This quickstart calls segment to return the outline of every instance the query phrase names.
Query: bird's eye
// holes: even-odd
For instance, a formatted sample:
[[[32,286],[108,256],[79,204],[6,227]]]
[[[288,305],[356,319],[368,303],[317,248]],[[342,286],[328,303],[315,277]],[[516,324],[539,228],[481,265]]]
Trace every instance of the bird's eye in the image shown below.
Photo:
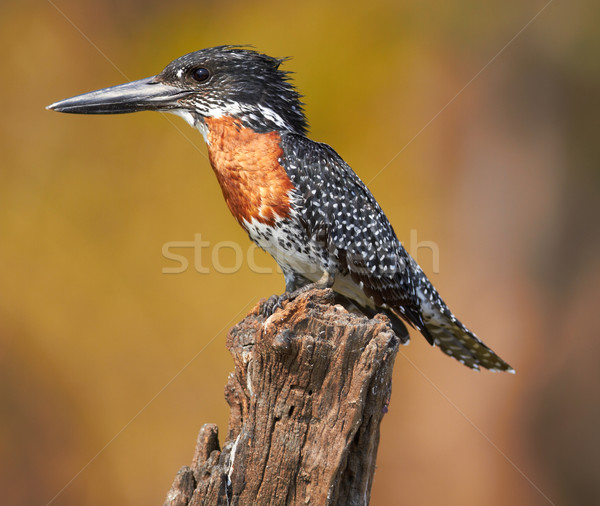
[[[192,72],[192,76],[195,81],[200,83],[206,81],[210,76],[210,72],[205,68],[197,68]]]

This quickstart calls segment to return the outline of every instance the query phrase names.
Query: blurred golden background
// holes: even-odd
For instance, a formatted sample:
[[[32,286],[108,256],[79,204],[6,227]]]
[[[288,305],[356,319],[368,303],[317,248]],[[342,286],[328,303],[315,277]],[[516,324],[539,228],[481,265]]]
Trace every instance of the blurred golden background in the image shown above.
[[[58,99],[126,81],[157,74],[171,60],[195,49],[222,44],[251,44],[270,55],[294,57],[285,64],[305,97],[312,138],[331,144],[370,186],[404,243],[434,241],[439,252],[439,269],[434,269],[432,252],[422,245],[417,258],[457,315],[518,371],[516,375],[472,372],[434,350],[418,335],[398,354],[390,412],[385,418],[371,503],[423,505],[600,504],[600,387],[598,311],[600,276],[599,106],[600,76],[600,4],[585,2],[370,1],[285,3],[272,1],[5,1],[0,4],[0,40],[2,44],[0,210],[0,486],[4,505],[161,504],[179,466],[190,463],[197,431],[204,422],[218,423],[223,437],[229,415],[222,391],[233,364],[225,348],[226,331],[260,299],[283,290],[283,276],[253,273],[245,264],[237,273],[162,273],[174,264],[162,255],[163,244],[172,241],[233,241],[246,251],[250,241],[228,212],[206,157],[202,137],[177,118],[153,113],[92,117],[55,114],[43,108]],[[257,265],[273,268],[273,260],[257,252]],[[231,249],[219,259],[225,267],[235,263]],[[192,249],[178,251],[193,264]],[[210,266],[210,248],[203,263]]]

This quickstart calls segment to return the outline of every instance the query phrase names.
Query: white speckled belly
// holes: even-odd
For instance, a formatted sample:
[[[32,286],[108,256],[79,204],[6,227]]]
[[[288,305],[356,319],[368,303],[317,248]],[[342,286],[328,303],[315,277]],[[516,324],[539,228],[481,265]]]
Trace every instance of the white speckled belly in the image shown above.
[[[375,307],[373,302],[352,279],[349,275],[341,275],[336,262],[327,250],[314,242],[307,242],[305,231],[291,219],[281,219],[273,227],[254,220],[250,223],[245,221],[244,226],[252,239],[257,245],[271,255],[283,270],[291,270],[302,275],[311,281],[318,281],[326,269],[335,275],[333,289],[339,293],[366,306]]]

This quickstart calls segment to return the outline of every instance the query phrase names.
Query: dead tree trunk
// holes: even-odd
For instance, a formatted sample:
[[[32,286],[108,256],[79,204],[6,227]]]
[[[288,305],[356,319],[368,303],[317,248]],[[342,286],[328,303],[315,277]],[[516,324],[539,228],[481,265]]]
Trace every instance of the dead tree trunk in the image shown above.
[[[255,309],[228,333],[227,346],[234,358],[235,370],[230,376],[225,392],[231,411],[227,438],[221,451],[216,425],[205,424],[200,431],[191,467],[185,466],[179,471],[164,503],[169,506],[277,504],[364,505],[369,502],[379,438],[379,426],[390,398],[392,370],[399,343],[384,316],[370,319],[347,312],[343,307],[333,304],[334,294],[329,290],[314,290],[299,297],[266,319]]]

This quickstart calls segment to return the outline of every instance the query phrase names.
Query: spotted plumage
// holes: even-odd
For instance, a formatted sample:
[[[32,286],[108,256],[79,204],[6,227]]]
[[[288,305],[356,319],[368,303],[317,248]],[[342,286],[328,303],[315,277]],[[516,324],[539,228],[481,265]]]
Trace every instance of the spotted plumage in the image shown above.
[[[89,93],[53,104],[50,108],[63,112],[102,114],[155,110],[175,113],[202,132],[208,146],[209,158],[230,211],[256,244],[271,254],[284,272],[287,298],[311,285],[331,286],[345,300],[370,315],[380,312],[388,314],[400,339],[407,341],[406,322],[418,329],[429,342],[469,367],[513,372],[512,368],[483,343],[452,314],[422,270],[404,249],[383,211],[363,182],[330,146],[310,140],[306,135],[307,125],[299,95],[290,82],[288,73],[280,69],[282,61],[242,47],[222,46],[191,53],[173,61],[157,76]]]

